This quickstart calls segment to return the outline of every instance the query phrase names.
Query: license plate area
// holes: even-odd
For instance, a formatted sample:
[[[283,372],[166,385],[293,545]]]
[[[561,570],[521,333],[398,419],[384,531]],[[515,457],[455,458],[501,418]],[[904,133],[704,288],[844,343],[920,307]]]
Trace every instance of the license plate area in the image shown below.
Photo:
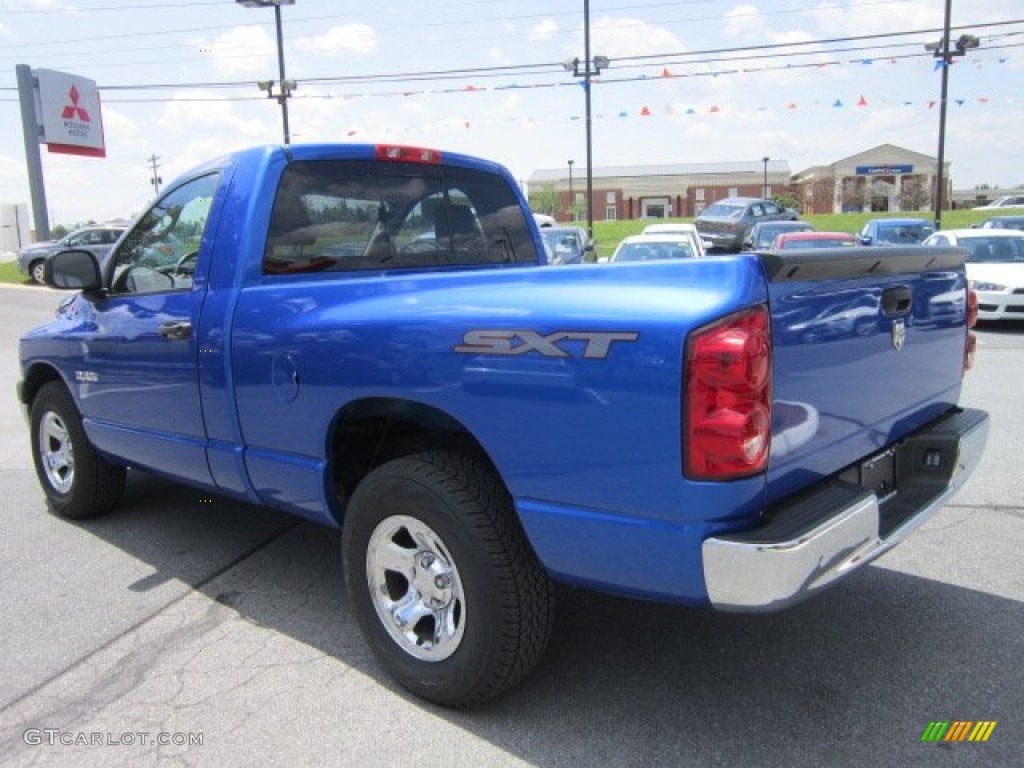
[[[841,475],[841,479],[854,483],[872,491],[876,494],[881,502],[896,492],[896,447],[891,447],[862,461],[859,465],[850,468]]]

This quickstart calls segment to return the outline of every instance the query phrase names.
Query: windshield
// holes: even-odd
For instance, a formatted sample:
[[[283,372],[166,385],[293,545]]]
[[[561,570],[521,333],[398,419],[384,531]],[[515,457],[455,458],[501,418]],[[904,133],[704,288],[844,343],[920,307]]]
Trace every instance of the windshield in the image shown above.
[[[746,206],[729,204],[720,204],[712,205],[705,210],[702,215],[703,217],[726,218],[740,218]]]
[[[577,236],[570,232],[542,228],[540,231],[545,243],[551,248],[557,250],[565,250],[574,253],[581,253],[581,244]]]
[[[880,225],[878,231],[878,242],[897,244],[919,244],[935,231],[933,226],[926,224],[904,224],[890,225]]]
[[[853,239],[843,239],[836,238],[832,239],[782,239],[776,244],[780,248],[786,250],[823,248],[848,247],[855,245]]]
[[[682,242],[630,243],[623,243],[613,257],[613,261],[617,262],[691,258],[695,255],[690,242],[680,241]]]
[[[968,262],[973,263],[993,263],[1024,262],[1024,237],[1001,238],[989,237],[980,237],[961,240],[959,244],[969,251]]]

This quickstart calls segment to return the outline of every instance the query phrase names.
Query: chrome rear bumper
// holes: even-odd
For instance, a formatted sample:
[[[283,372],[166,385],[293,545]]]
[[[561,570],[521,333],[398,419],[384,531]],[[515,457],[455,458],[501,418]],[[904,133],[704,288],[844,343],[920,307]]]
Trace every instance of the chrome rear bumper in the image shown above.
[[[881,501],[875,491],[849,481],[858,474],[855,468],[769,510],[764,523],[753,530],[709,538],[702,545],[705,582],[712,606],[725,611],[764,612],[780,609],[803,600],[889,550],[927,520],[957,492],[980,461],[988,435],[989,414],[978,410],[956,410],[897,443],[894,449],[896,491]]]

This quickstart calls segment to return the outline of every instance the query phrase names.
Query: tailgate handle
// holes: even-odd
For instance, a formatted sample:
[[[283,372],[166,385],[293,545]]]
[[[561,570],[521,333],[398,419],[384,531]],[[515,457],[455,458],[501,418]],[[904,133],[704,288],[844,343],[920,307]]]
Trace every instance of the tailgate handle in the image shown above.
[[[890,316],[904,314],[911,308],[912,302],[912,295],[909,286],[896,286],[884,290],[882,296],[882,308],[884,313]]]

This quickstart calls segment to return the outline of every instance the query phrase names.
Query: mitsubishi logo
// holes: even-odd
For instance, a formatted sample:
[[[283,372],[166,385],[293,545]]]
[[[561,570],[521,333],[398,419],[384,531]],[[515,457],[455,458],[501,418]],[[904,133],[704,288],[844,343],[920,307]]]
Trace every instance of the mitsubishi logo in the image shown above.
[[[64,119],[69,119],[76,116],[83,122],[90,122],[90,118],[88,112],[83,108],[79,106],[80,94],[76,87],[72,85],[69,91],[69,99],[71,103],[64,107],[61,116]]]
[[[902,350],[906,339],[906,330],[904,321],[902,319],[898,319],[893,322],[891,333],[891,339],[893,348],[897,351]]]

